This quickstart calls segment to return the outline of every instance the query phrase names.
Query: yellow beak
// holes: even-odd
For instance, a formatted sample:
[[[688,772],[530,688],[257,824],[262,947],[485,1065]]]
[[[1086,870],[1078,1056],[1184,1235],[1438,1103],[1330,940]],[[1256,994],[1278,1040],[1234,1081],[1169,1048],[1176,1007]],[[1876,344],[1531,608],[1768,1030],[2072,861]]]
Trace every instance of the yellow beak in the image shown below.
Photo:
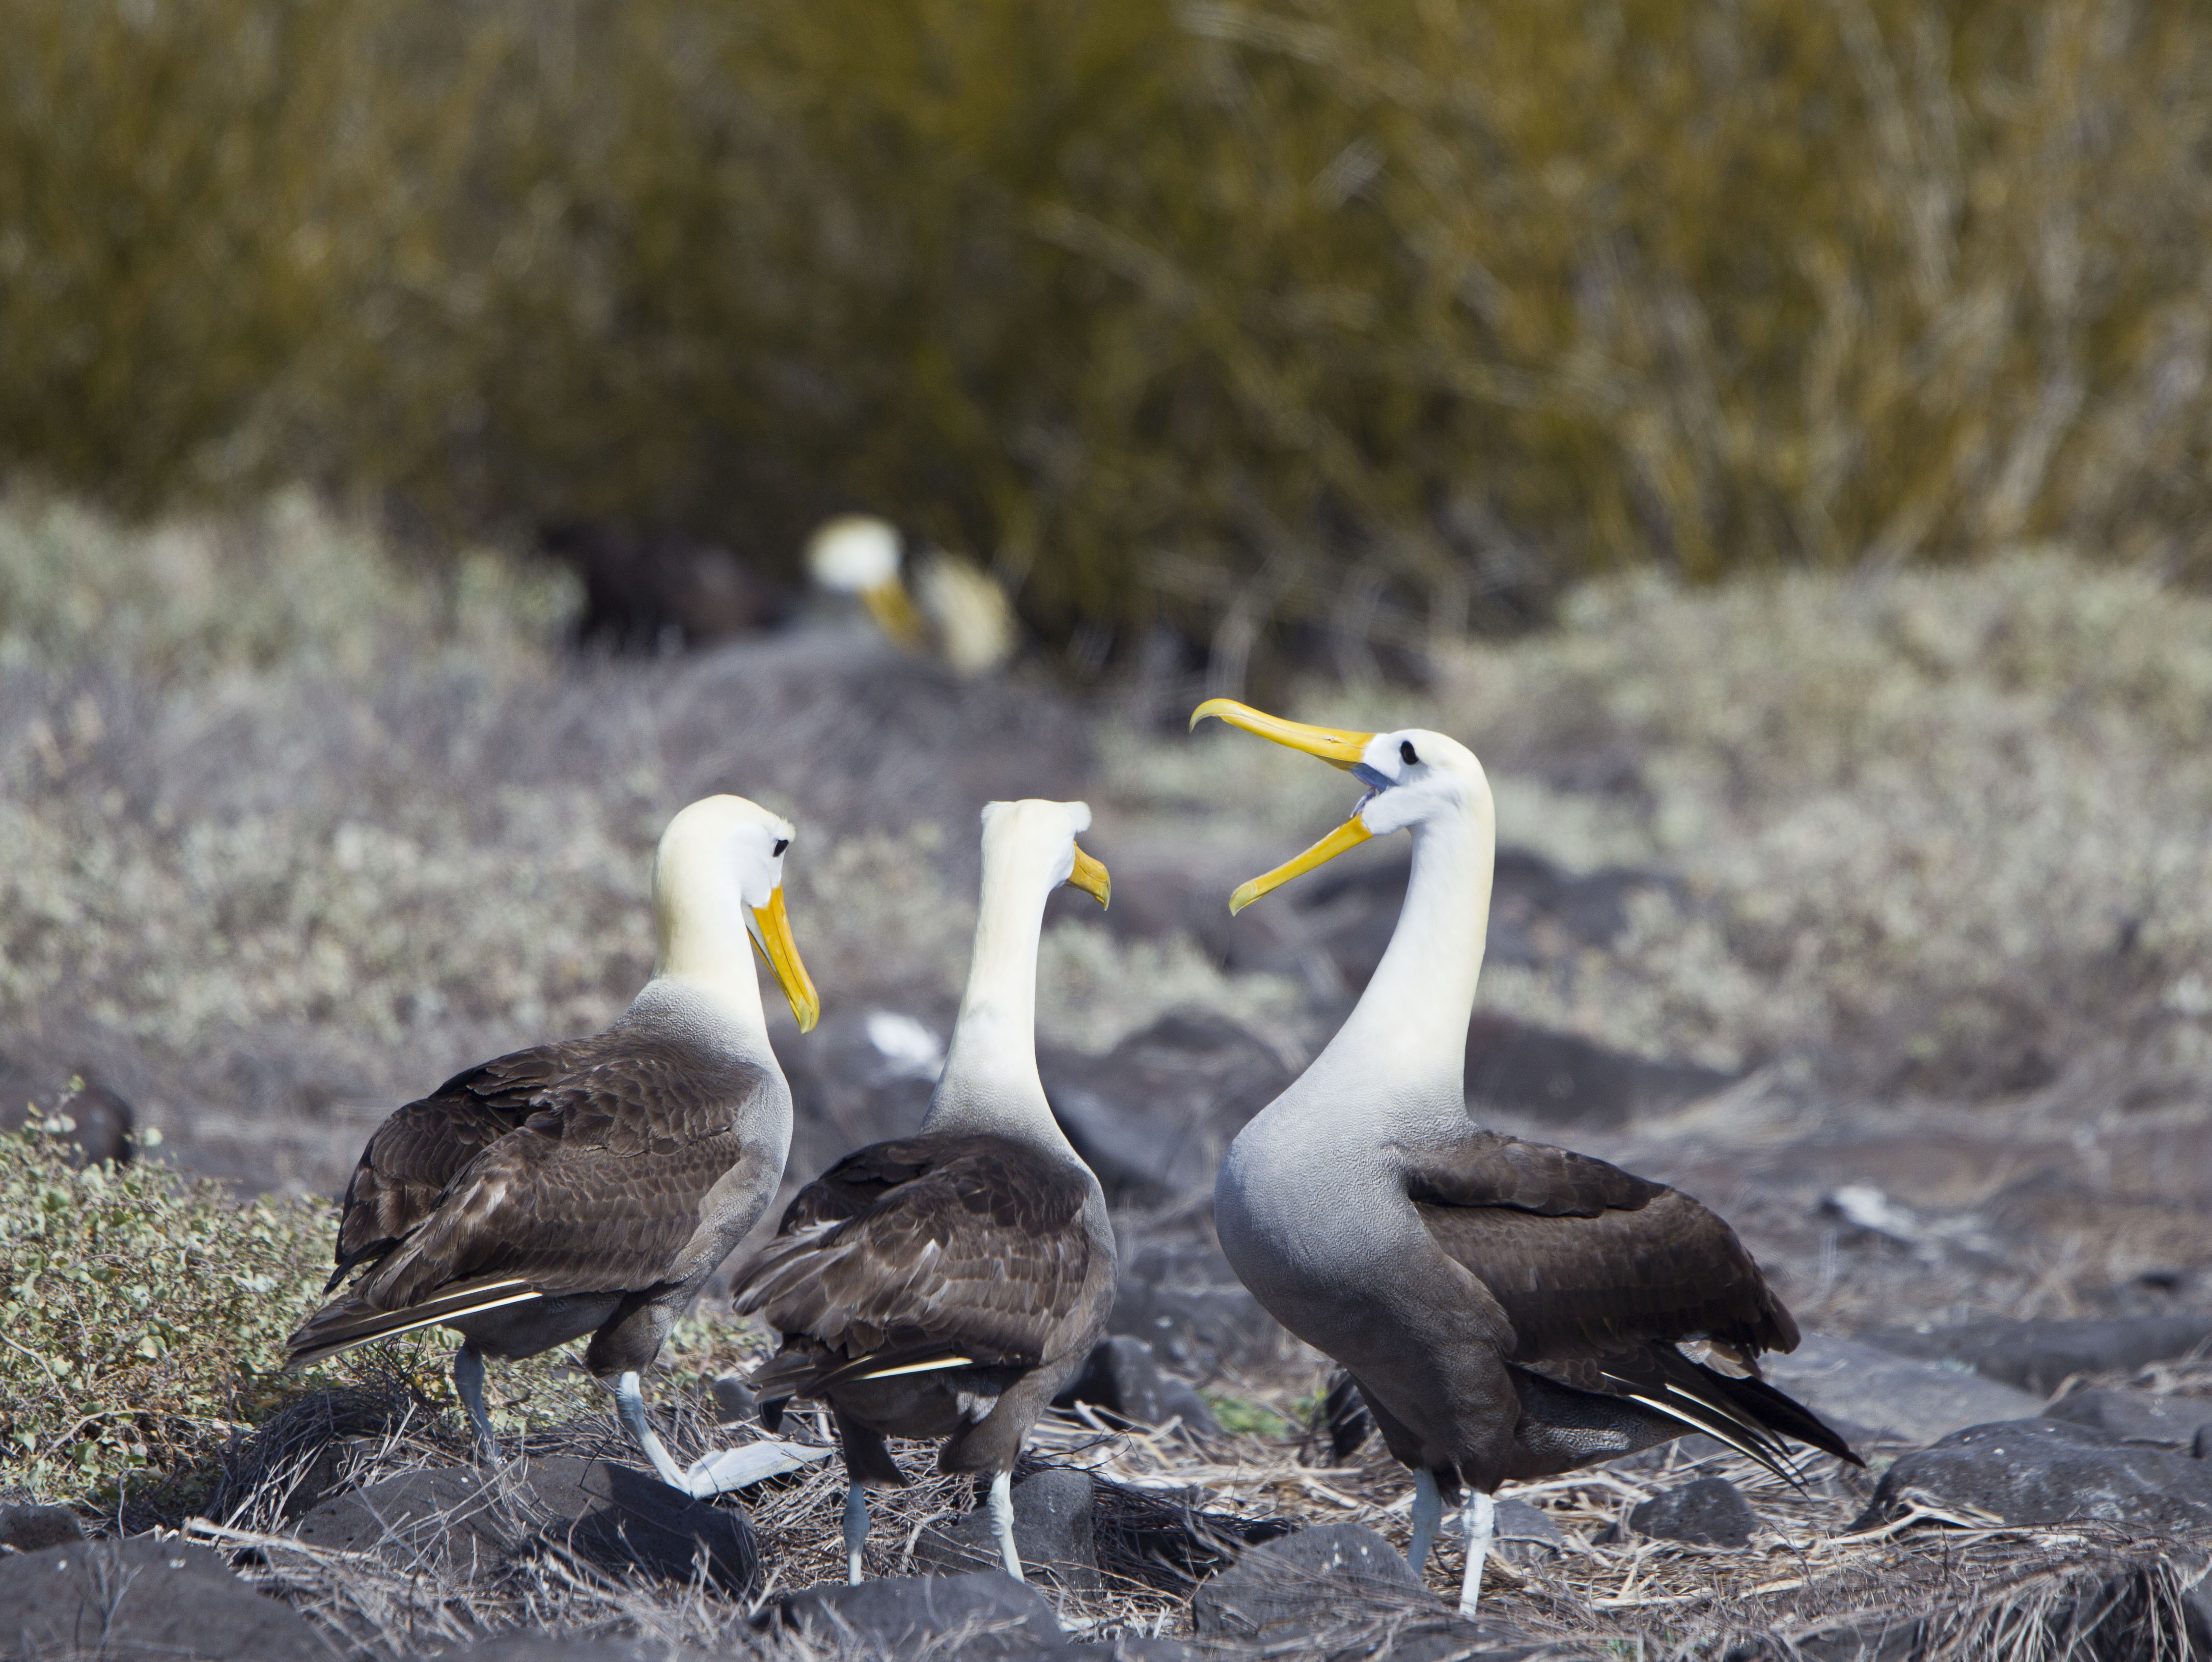
[[[811,1030],[820,1018],[820,998],[799,956],[791,930],[781,884],[772,893],[769,906],[752,909],[757,928],[755,944],[784,991],[802,1034]]]
[[[862,590],[861,598],[879,628],[897,645],[910,649],[919,648],[925,641],[927,632],[923,620],[900,578],[895,575],[882,583]]]
[[[1210,715],[1276,743],[1319,757],[1340,768],[1349,769],[1360,762],[1373,733],[1314,726],[1263,713],[1232,700],[1216,698],[1200,703],[1192,716],[1191,725]],[[1356,815],[1296,858],[1237,889],[1229,906],[1233,915],[1266,894],[1365,840],[1373,835]]]
[[[1359,763],[1374,734],[1310,725],[1263,713],[1239,702],[1224,698],[1214,698],[1202,703],[1194,711],[1189,725],[1194,729],[1198,722],[1210,715],[1276,743],[1317,756],[1344,770]]]
[[[1370,833],[1356,815],[1299,855],[1273,870],[1242,885],[1232,895],[1229,906],[1233,915],[1272,890],[1372,837]]]
[[[1090,895],[1105,909],[1109,905],[1110,894],[1110,876],[1102,863],[1077,846],[1074,851],[1074,866],[1067,883]]]

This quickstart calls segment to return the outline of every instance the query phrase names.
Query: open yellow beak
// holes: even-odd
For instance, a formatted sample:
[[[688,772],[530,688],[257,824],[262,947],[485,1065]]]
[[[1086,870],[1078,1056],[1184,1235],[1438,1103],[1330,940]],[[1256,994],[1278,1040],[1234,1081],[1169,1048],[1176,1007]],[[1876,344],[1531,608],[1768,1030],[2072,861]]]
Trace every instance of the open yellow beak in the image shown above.
[[[1194,712],[1189,724],[1193,730],[1200,719],[1212,716],[1276,743],[1321,758],[1344,770],[1359,763],[1374,734],[1310,725],[1263,713],[1239,702],[1224,697],[1205,701]]]
[[[1314,726],[1263,713],[1235,701],[1218,697],[1201,703],[1192,715],[1191,725],[1210,715],[1276,743],[1317,756],[1340,768],[1349,769],[1361,761],[1373,733]],[[1364,841],[1373,835],[1355,815],[1308,849],[1275,869],[1240,886],[1231,896],[1229,907],[1234,915],[1266,894]]]
[[[766,907],[752,909],[757,928],[755,944],[785,992],[801,1034],[811,1031],[820,1019],[820,998],[799,955],[787,916],[783,889],[779,883]]]
[[[1074,866],[1067,882],[1069,885],[1082,890],[1096,899],[1103,909],[1109,906],[1110,895],[1110,876],[1102,863],[1077,846],[1074,851]]]

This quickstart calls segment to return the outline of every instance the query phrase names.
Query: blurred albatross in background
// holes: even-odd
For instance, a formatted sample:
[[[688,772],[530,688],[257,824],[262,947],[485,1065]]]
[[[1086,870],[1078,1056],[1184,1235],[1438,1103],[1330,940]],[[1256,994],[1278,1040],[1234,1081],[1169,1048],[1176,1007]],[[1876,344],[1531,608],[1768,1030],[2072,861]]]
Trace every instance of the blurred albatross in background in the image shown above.
[[[732,1293],[739,1313],[763,1313],[784,1344],[753,1380],[771,1430],[792,1396],[827,1400],[835,1416],[848,1477],[844,1530],[849,1580],[860,1581],[867,1527],[866,1483],[905,1484],[884,1437],[941,1438],[939,1470],[991,1473],[988,1504],[1006,1573],[1024,1579],[1012,1532],[1011,1472],[1030,1429],[1101,1338],[1115,1288],[1115,1244],[1100,1184],[1059,1129],[1039,1080],[1034,1042],[1036,980],[1043,907],[1052,890],[1068,883],[1107,904],[1109,874],[1074,844],[1091,821],[1086,804],[1028,800],[991,804],[983,811],[981,891],[971,969],[944,1071],[917,1135],[869,1146],[847,1157],[801,1192]]]
[[[1468,1118],[1462,1081],[1466,1040],[1483,952],[1495,854],[1495,806],[1480,763],[1456,741],[1425,729],[1374,734],[1304,725],[1214,698],[1191,718],[1214,717],[1350,771],[1367,789],[1349,820],[1304,853],[1237,890],[1231,912],[1370,837],[1405,828],[1413,834],[1412,875],[1391,943],[1356,1007],[1320,1057],[1235,1138],[1217,1180],[1214,1216],[1222,1246],[1241,1278],[1278,1320],[1348,1369],[1395,1457],[1417,1474],[1409,1558],[1418,1572],[1434,1543],[1444,1495],[1468,1489],[1462,1611],[1476,1606],[1499,1483],[1551,1475],[1703,1431],[1790,1479],[1785,1437],[1860,1464],[1846,1442],[1808,1410],[1759,1378],[1757,1356],[1796,1347],[1796,1325],[1728,1225],[1692,1198],[1593,1158],[1481,1130]],[[1679,1347],[1701,1343],[1703,1362]]]
[[[659,947],[653,976],[622,1017],[599,1035],[518,1052],[467,1071],[392,1114],[369,1140],[344,1198],[331,1290],[357,1268],[361,1277],[289,1339],[289,1366],[305,1366],[366,1343],[438,1324],[465,1336],[453,1362],[454,1380],[487,1459],[496,1445],[483,1398],[483,1356],[520,1359],[590,1334],[585,1367],[613,1383],[620,1416],[663,1481],[696,1495],[739,1486],[799,1462],[796,1452],[763,1447],[710,1456],[680,1471],[647,1420],[640,1383],[675,1319],[765,1209],[780,1183],[792,1133],[792,1095],[769,1045],[751,952],[756,945],[784,990],[803,1033],[818,1019],[819,1001],[792,939],[781,883],[792,824],[741,798],[718,795],[690,804],[673,818],[659,844],[652,882]]]
[[[869,515],[842,515],[823,523],[810,537],[805,556],[809,576],[817,587],[832,594],[857,596],[883,633],[907,651],[933,652],[958,676],[976,676],[998,668],[1011,657],[1018,641],[1018,628],[1006,593],[989,574],[970,561],[938,549],[927,550],[917,561],[912,593],[902,579],[900,535],[889,523]]]

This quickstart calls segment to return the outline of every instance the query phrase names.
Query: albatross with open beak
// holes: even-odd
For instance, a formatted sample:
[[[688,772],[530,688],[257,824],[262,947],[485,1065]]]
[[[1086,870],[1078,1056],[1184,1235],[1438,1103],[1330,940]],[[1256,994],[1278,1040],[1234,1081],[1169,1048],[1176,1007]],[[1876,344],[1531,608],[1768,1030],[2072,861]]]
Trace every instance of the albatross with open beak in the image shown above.
[[[659,948],[653,976],[620,1019],[596,1036],[521,1051],[469,1070],[392,1114],[370,1138],[344,1197],[331,1290],[356,1269],[361,1276],[289,1339],[289,1365],[301,1367],[372,1341],[438,1324],[463,1334],[453,1378],[487,1459],[496,1445],[483,1399],[483,1356],[520,1359],[589,1335],[585,1367],[613,1384],[620,1417],[663,1480],[695,1495],[742,1486],[799,1457],[774,1450],[732,1451],[679,1471],[647,1419],[640,1383],[677,1317],[757,1219],[778,1188],[792,1134],[792,1096],[769,1045],[751,953],[757,949],[781,984],[803,1033],[817,1021],[820,1003],[793,942],[781,883],[793,825],[744,798],[721,795],[692,804],[675,816],[659,842],[652,880]]]
[[[1012,1532],[1010,1475],[1030,1427],[1085,1361],[1103,1333],[1115,1287],[1115,1246],[1100,1184],[1059,1129],[1040,1083],[1034,1046],[1035,988],[1043,905],[1064,883],[1108,902],[1109,874],[1073,841],[1091,823],[1085,804],[1025,800],[984,809],[982,884],[971,970],[944,1071],[917,1135],[860,1149],[803,1190],[732,1294],[740,1313],[763,1313],[784,1342],[753,1380],[771,1430],[793,1396],[827,1401],[836,1419],[848,1477],[844,1524],[849,1580],[861,1580],[868,1483],[904,1484],[885,1436],[940,1439],[939,1470],[992,1474],[988,1504],[1006,1573],[1024,1579]]]
[[[1759,1354],[1796,1348],[1798,1329],[1729,1227],[1694,1199],[1595,1159],[1480,1129],[1465,1109],[1463,1054],[1486,935],[1495,852],[1494,803],[1480,763],[1456,741],[1425,729],[1374,734],[1308,726],[1217,698],[1199,706],[1191,725],[1209,715],[1347,769],[1367,790],[1350,819],[1301,855],[1236,891],[1232,911],[1371,837],[1406,829],[1413,837],[1412,876],[1392,941],[1355,1010],[1308,1070],[1239,1133],[1218,1176],[1214,1213],[1223,1249],[1249,1290],[1286,1326],[1350,1372],[1395,1457],[1417,1475],[1409,1558],[1418,1572],[1435,1540],[1443,1498],[1465,1488],[1468,1556],[1460,1608],[1474,1610],[1500,1483],[1546,1477],[1703,1431],[1787,1477],[1785,1437],[1859,1464],[1840,1435],[1758,1375]],[[1679,1347],[1703,1344],[1704,1362]]]

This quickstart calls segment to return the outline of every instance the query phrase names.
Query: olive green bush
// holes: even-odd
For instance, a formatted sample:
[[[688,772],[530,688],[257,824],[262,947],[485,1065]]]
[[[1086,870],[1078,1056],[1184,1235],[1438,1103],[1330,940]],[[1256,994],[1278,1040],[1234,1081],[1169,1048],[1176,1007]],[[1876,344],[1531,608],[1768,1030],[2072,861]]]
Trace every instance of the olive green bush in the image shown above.
[[[1510,0],[899,3],[335,0],[16,0],[0,88],[0,464],[139,504],[304,473],[482,529],[593,515],[720,534],[774,566],[825,507],[860,503],[995,562],[1033,623],[1092,664],[1162,616],[1206,640],[1231,682],[1282,622],[1322,626],[1342,667],[1540,606],[1574,573],[1653,563],[1695,579],[1748,567],[1972,558],[2027,537],[2206,570],[2212,352],[2212,44],[2191,0],[1749,0],[1728,7]]]
[[[205,1459],[279,1396],[283,1338],[310,1310],[328,1265],[336,1220],[327,1205],[269,1198],[240,1206],[216,1184],[190,1184],[152,1162],[73,1169],[64,1138],[37,1125],[0,1138],[0,1481],[53,1500],[117,1494],[136,1473],[173,1471]]]

